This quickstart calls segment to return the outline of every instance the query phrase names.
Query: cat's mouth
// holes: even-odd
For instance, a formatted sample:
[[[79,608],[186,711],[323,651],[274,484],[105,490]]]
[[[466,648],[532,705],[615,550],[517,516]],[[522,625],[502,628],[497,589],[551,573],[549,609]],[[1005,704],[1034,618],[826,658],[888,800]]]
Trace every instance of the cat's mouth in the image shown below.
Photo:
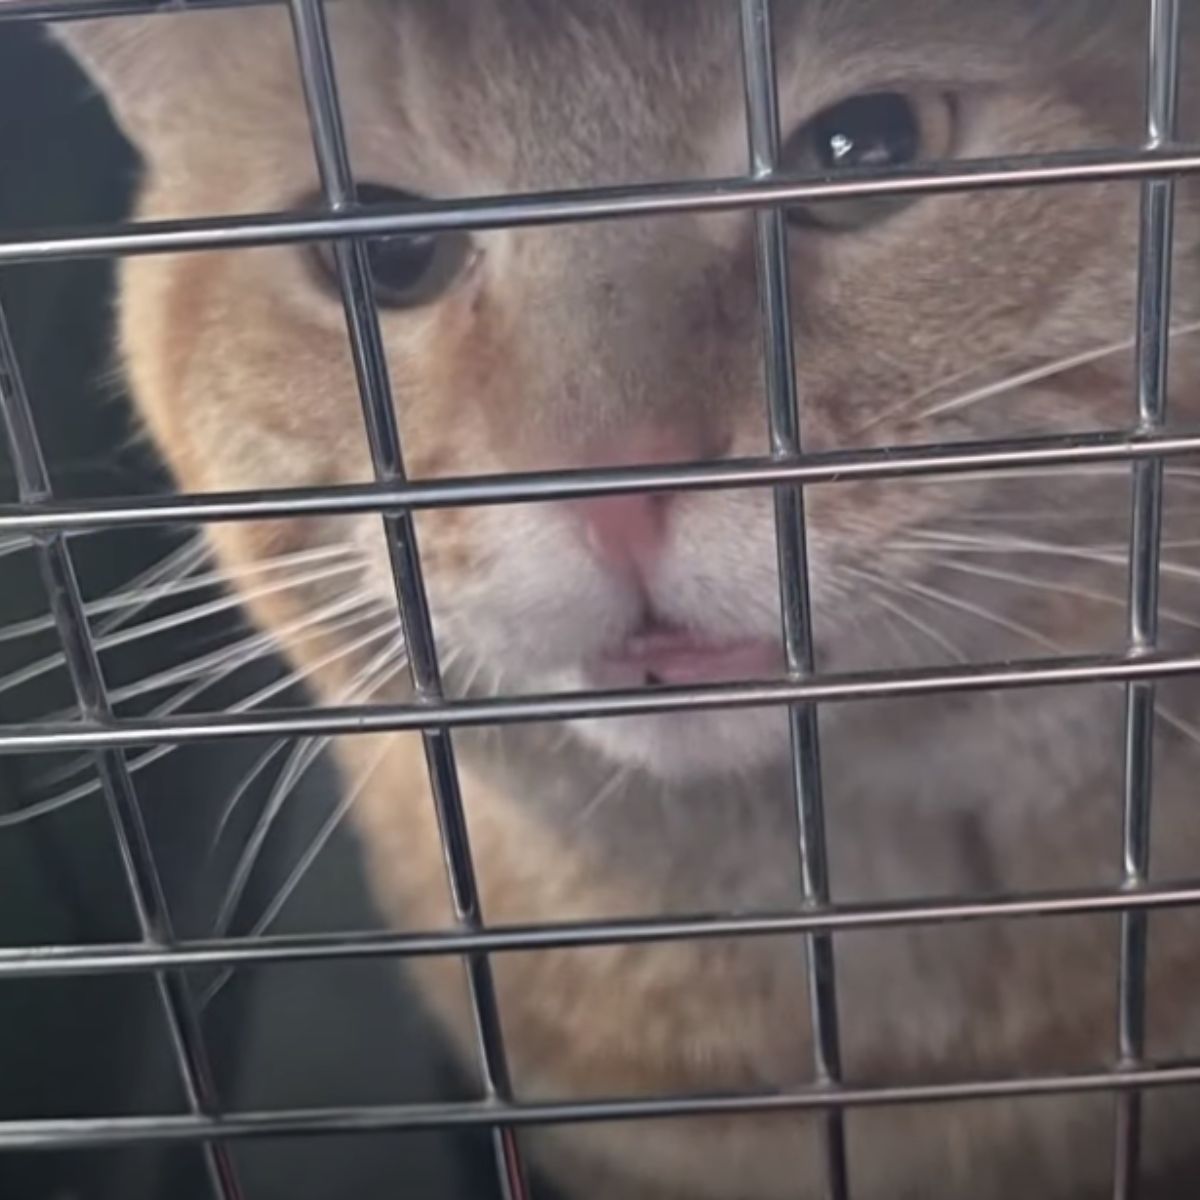
[[[680,628],[660,621],[650,621],[637,629],[616,646],[604,652],[588,664],[587,673],[596,685],[603,688],[621,689],[645,686],[743,682],[772,678],[779,674],[783,666],[781,647],[777,641],[766,639],[718,639],[699,631]]]

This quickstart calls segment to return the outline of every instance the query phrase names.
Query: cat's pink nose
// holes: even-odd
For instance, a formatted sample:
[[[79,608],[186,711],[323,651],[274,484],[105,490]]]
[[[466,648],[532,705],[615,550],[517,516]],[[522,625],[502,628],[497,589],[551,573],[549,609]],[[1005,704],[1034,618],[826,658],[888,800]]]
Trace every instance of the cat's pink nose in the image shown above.
[[[665,538],[668,497],[660,495],[624,495],[579,501],[575,510],[583,523],[587,545],[604,565],[624,573],[640,575],[653,565],[661,550]]]
[[[586,542],[596,558],[609,568],[633,575],[646,575],[661,554],[669,532],[668,520],[675,497],[667,492],[600,497],[575,502],[572,506],[582,525]],[[692,461],[707,457],[695,441],[675,431],[659,428],[627,430],[623,437],[590,447],[585,466],[597,467],[651,466]]]

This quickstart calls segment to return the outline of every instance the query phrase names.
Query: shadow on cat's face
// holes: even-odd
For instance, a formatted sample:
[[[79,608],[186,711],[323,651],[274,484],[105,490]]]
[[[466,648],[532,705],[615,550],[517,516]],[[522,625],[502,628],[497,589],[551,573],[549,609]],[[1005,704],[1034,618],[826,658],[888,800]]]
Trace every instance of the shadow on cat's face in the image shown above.
[[[768,449],[753,214],[707,213],[382,243],[372,249],[395,399],[410,473],[417,477],[757,455]],[[1138,186],[1122,183],[818,204],[788,213],[797,373],[808,450],[1125,427],[1132,416]],[[747,155],[736,7],[713,0],[673,0],[673,4],[345,0],[328,8],[354,165],[366,199],[481,194],[743,174]],[[769,492],[727,492],[421,513],[418,523],[442,653],[457,684],[521,691],[747,678],[779,670],[776,549]],[[775,5],[785,169],[825,173],[841,167],[1130,146],[1141,143],[1145,4],[776,3]],[[819,486],[808,493],[817,642],[821,666],[834,669],[1103,647],[1121,628],[1111,569],[1097,550],[1046,566],[1056,588],[1002,590],[1012,555],[1034,555],[1028,518],[1050,512],[1057,546],[1097,548],[1124,537],[1126,470]],[[137,402],[184,489],[201,491],[354,482],[370,476],[342,310],[328,271],[329,250],[301,246],[130,260],[123,273],[122,346]],[[140,215],[153,218],[274,210],[310,201],[318,187],[285,13],[249,10],[74,24],[69,42],[90,63],[148,164]],[[616,758],[670,776],[745,769],[783,751],[785,729],[764,715],[717,713],[582,724],[582,733]],[[356,584],[387,596],[393,587],[376,519],[214,529],[226,560],[246,565],[299,545],[345,540],[363,552]],[[1197,209],[1190,181],[1179,189],[1174,413],[1186,418],[1197,375]],[[303,609],[269,596],[250,605],[280,631]],[[911,607],[921,599],[943,605],[939,635]]]

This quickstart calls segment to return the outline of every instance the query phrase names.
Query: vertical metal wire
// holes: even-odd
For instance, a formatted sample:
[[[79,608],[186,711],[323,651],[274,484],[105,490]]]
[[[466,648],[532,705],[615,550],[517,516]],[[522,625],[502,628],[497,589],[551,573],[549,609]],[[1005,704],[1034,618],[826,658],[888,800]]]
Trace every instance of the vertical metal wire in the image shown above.
[[[1172,261],[1176,185],[1173,179],[1153,179],[1143,185],[1141,212],[1137,342],[1137,411],[1139,430],[1158,433],[1165,425],[1168,385]],[[1164,466],[1160,458],[1136,463],[1133,470],[1133,500],[1129,571],[1128,637],[1133,653],[1152,652],[1157,646]],[[1126,696],[1122,881],[1128,888],[1146,883],[1149,869],[1156,686],[1148,682],[1128,684]],[[1179,99],[1180,0],[1151,0],[1147,100],[1148,144],[1157,148],[1175,139]],[[1144,1054],[1148,915],[1131,911],[1122,916],[1118,994],[1118,1065],[1128,1069],[1140,1065]],[[1139,1189],[1142,1134],[1142,1095],[1129,1090],[1118,1097],[1113,1190],[1115,1200],[1136,1200]]]
[[[96,753],[95,762],[115,834],[141,938],[150,947],[168,950],[175,942],[174,930],[147,831],[123,753],[119,749]],[[113,715],[65,534],[35,535],[34,547],[76,698],[84,720],[108,720]],[[29,505],[53,500],[52,487],[4,312],[0,307],[0,416],[10,448],[20,501]],[[192,1114],[216,1116],[219,1109],[216,1086],[193,999],[185,975],[177,971],[156,971],[154,976],[187,1105]],[[229,1151],[222,1143],[205,1142],[203,1152],[212,1193],[221,1200],[242,1200],[243,1195]]]
[[[365,242],[350,239],[335,244],[337,267],[375,477],[381,483],[403,483],[406,475]],[[336,212],[355,205],[355,188],[339,100],[331,44],[321,0],[290,0],[289,8],[320,178],[326,202]],[[437,703],[443,699],[436,645],[411,512],[386,513],[383,519],[415,696],[418,702]],[[444,730],[423,732],[424,749],[442,838],[449,884],[457,922],[462,929],[479,930],[483,919],[451,734]],[[487,955],[470,953],[464,959],[484,1085],[488,1098],[509,1101],[512,1091],[493,976]],[[502,1195],[508,1200],[528,1200],[529,1190],[515,1129],[501,1126],[493,1132]]]
[[[796,384],[785,215],[774,207],[755,213],[760,299],[763,315],[768,407],[773,458],[791,460],[801,453],[800,416]],[[828,904],[829,890],[817,710],[814,704],[789,705],[792,775],[797,814],[801,883],[806,904]],[[800,486],[783,486],[774,491],[783,628],[789,676],[811,675],[814,667],[804,496]],[[778,96],[769,0],[741,0],[741,26],[751,170],[756,179],[770,179],[777,165],[780,143]],[[833,944],[829,935],[813,934],[805,938],[815,1073],[819,1083],[836,1084],[841,1080],[841,1065]],[[826,1191],[831,1200],[847,1200],[849,1189],[843,1113],[834,1107],[822,1115],[822,1139],[826,1165]]]

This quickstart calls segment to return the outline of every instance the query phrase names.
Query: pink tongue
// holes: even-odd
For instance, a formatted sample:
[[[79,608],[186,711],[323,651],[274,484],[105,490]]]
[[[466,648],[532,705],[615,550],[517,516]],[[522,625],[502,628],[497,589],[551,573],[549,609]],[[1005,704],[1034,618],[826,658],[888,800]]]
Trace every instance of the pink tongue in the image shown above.
[[[780,665],[778,651],[771,643],[748,641],[721,643],[704,642],[692,634],[664,631],[634,636],[620,650],[607,656],[598,664],[597,681],[607,687],[639,686],[652,679],[667,684],[710,683],[744,681],[770,677],[778,672]]]

